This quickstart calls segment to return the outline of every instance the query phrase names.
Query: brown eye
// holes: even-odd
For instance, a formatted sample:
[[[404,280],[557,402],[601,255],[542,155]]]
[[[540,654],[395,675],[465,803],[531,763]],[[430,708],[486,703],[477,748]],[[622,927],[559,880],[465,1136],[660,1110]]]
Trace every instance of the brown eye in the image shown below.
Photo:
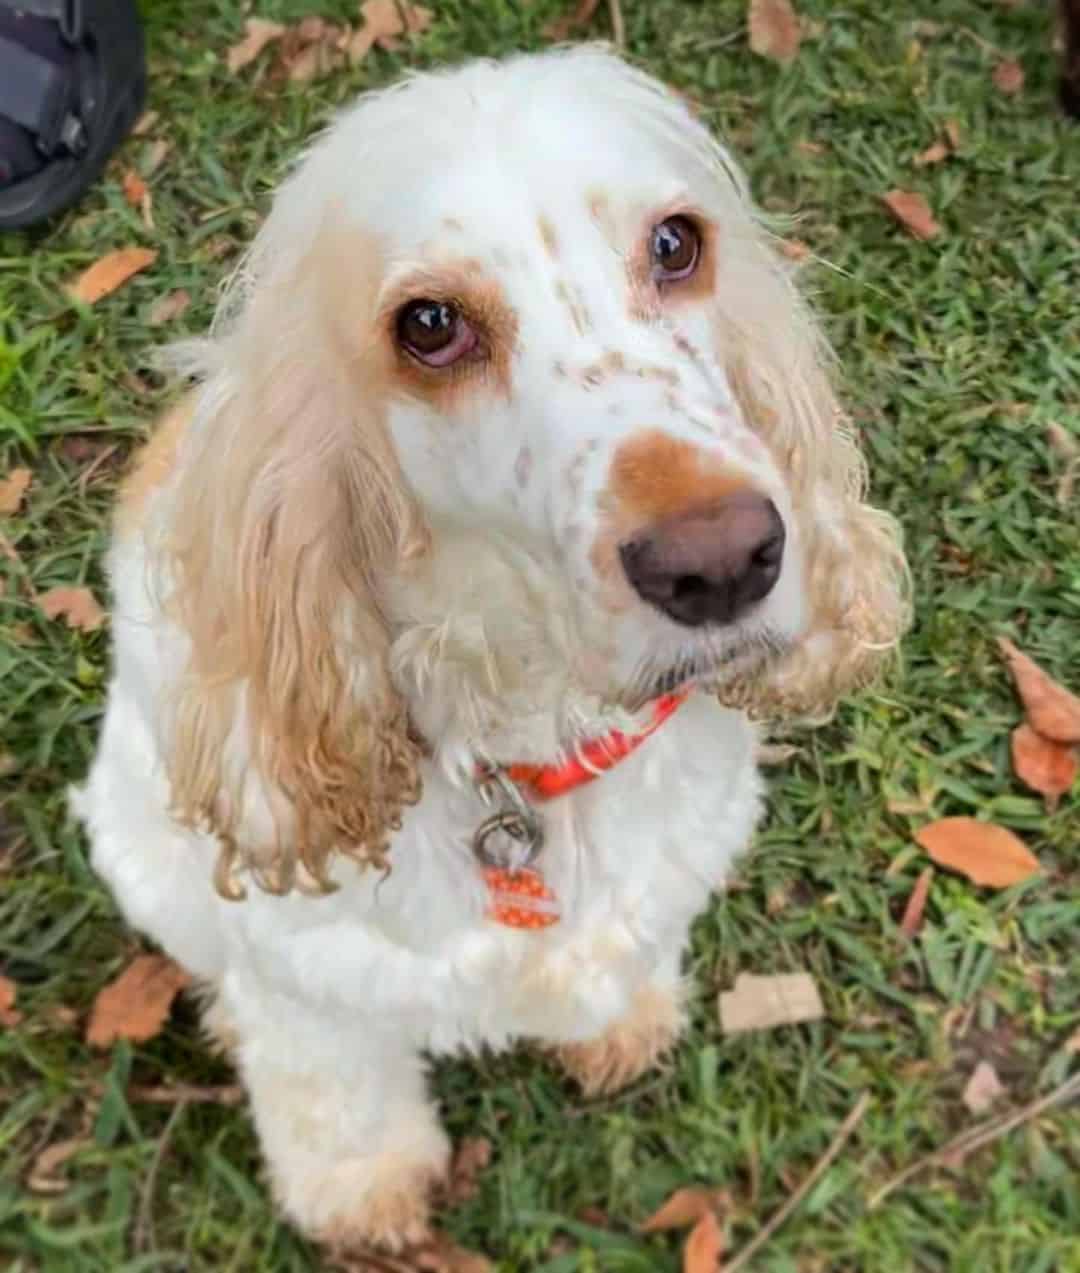
[[[472,350],[476,344],[475,334],[458,309],[451,303],[426,299],[418,299],[405,304],[397,315],[396,333],[399,344],[418,359],[428,365],[438,367],[448,366]]]
[[[688,217],[674,216],[664,220],[653,229],[650,247],[653,277],[658,282],[675,281],[689,277],[695,270],[700,255],[701,237],[699,231]]]

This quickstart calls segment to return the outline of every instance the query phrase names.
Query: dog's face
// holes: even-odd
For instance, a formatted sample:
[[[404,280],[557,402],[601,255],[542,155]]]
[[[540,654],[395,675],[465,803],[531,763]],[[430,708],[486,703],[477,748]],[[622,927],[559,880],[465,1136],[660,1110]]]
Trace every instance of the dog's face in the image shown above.
[[[743,676],[767,654],[789,647],[806,621],[793,495],[765,442],[743,415],[716,348],[717,287],[723,285],[725,254],[740,251],[708,197],[630,119],[583,119],[569,157],[556,123],[545,120],[504,163],[477,172],[471,161],[424,171],[402,201],[410,213],[382,234],[382,253],[395,264],[381,286],[375,338],[391,346],[394,369],[385,417],[401,469],[432,532],[430,559],[413,595],[398,585],[399,614],[451,626],[455,614],[485,631],[489,653],[512,691],[524,674],[533,700],[546,688],[536,669],[557,661],[587,690],[629,706],[695,676]]]
[[[374,841],[416,784],[414,734],[466,775],[477,760],[545,759],[622,710],[679,685],[709,681],[729,702],[786,714],[824,711],[893,644],[905,619],[902,558],[892,521],[863,502],[863,467],[831,393],[823,345],[730,160],[674,96],[609,55],[585,49],[419,77],[363,100],[338,120],[281,190],[220,322],[187,458],[170,517],[176,618],[191,636],[195,672],[184,708],[198,765],[173,765],[181,802],[211,822],[230,713],[205,701],[246,683],[251,749],[280,799],[279,827],[296,815],[316,869],[336,844]]]

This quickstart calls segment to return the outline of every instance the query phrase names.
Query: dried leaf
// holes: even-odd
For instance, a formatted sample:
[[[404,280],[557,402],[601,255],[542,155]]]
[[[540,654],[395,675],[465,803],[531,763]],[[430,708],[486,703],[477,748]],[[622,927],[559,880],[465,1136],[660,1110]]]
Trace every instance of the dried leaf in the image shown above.
[[[599,6],[599,0],[578,0],[576,7],[568,14],[547,24],[543,29],[543,35],[554,41],[566,40],[575,32],[588,25]]]
[[[1015,95],[1023,89],[1025,81],[1025,74],[1021,65],[1013,59],[1006,59],[997,64],[992,74],[993,85],[1004,95]]]
[[[493,1273],[494,1267],[488,1259],[482,1255],[459,1246],[445,1233],[437,1231],[425,1245],[409,1255],[412,1263],[418,1273]]]
[[[447,1198],[450,1205],[459,1205],[473,1198],[478,1191],[480,1174],[490,1164],[492,1153],[491,1141],[481,1137],[470,1137],[463,1139],[456,1151],[450,1168],[447,1186]]]
[[[811,254],[811,250],[806,243],[798,239],[780,240],[779,249],[784,256],[793,261],[803,261]]]
[[[916,936],[921,926],[934,872],[932,867],[927,867],[921,873],[916,882],[908,899],[900,925],[900,930],[907,939],[911,940]]]
[[[972,1114],[979,1115],[987,1111],[1006,1091],[994,1068],[988,1061],[982,1060],[977,1064],[964,1089],[962,1096],[963,1103]]]
[[[155,110],[149,110],[140,115],[132,129],[132,135],[136,137],[140,137],[145,135],[152,130],[159,118],[159,113]]]
[[[345,47],[349,62],[354,65],[363,59],[375,43],[385,50],[392,50],[399,46],[396,37],[406,34],[417,34],[427,29],[433,18],[432,11],[422,6],[391,0],[366,0],[361,7],[362,24],[348,40]]]
[[[682,1267],[683,1273],[718,1273],[719,1263],[723,1250],[723,1235],[716,1215],[710,1210],[698,1220],[687,1239],[683,1250]]]
[[[119,977],[99,992],[92,1008],[86,1035],[87,1042],[93,1046],[103,1048],[122,1038],[141,1043],[157,1035],[168,1016],[174,999],[190,982],[188,974],[170,959],[158,954],[138,955]]]
[[[820,1019],[824,1016],[824,1009],[814,979],[807,972],[772,976],[739,975],[732,990],[718,996],[722,1031],[727,1034],[772,1028],[776,1026]]]
[[[255,17],[245,20],[245,33],[242,39],[227,50],[226,63],[229,71],[234,74],[255,60],[267,45],[279,39],[284,33],[286,29],[283,24]]]
[[[1013,730],[1011,737],[1011,751],[1014,769],[1018,777],[1028,786],[1043,796],[1049,813],[1055,811],[1062,795],[1070,790],[1080,768],[1076,751],[1073,747],[1044,738],[1026,723]]]
[[[945,122],[943,130],[950,148],[954,153],[959,151],[961,141],[959,123],[954,119],[950,119]]]
[[[148,194],[148,186],[141,176],[133,169],[128,169],[122,180],[122,189],[125,200],[132,207],[139,207]]]
[[[1024,706],[1028,722],[1037,733],[1055,742],[1068,743],[1080,743],[1080,699],[1055,681],[1032,660],[1006,638],[999,638],[998,645],[1008,662],[1020,698]]]
[[[936,222],[924,197],[918,193],[895,189],[882,196],[882,201],[895,218],[915,237],[924,241],[932,239],[940,233],[942,227]]]
[[[1007,888],[1040,873],[1040,864],[1023,842],[1012,832],[995,824],[982,822],[970,817],[950,817],[928,824],[915,833],[915,839],[938,865],[959,872],[978,885],[995,888]]]
[[[133,276],[153,264],[158,255],[157,251],[140,247],[129,247],[108,253],[83,272],[67,290],[72,298],[91,305],[115,291]]]
[[[70,1183],[60,1170],[65,1163],[81,1149],[93,1143],[92,1136],[83,1135],[49,1145],[35,1157],[27,1175],[26,1182],[29,1189],[36,1193],[53,1195],[61,1193],[68,1188]]]
[[[1058,423],[1052,422],[1047,426],[1046,435],[1048,445],[1053,454],[1063,462],[1064,468],[1058,480],[1055,493],[1056,502],[1063,508],[1072,504],[1077,479],[1080,474],[1080,443],[1075,436],[1069,433]]]
[[[185,289],[177,289],[159,298],[150,308],[147,321],[150,326],[160,326],[180,316],[189,307],[191,297]]]
[[[803,32],[798,16],[790,0],[750,0],[748,12],[749,43],[752,52],[775,62],[790,63],[798,53]]]
[[[101,627],[105,619],[105,613],[88,587],[55,587],[37,597],[38,607],[48,619],[63,617],[70,628],[88,632],[95,631]]]
[[[33,476],[28,468],[14,468],[5,479],[0,480],[0,515],[9,515],[17,513],[21,505],[23,497],[31,482]]]
[[[171,149],[171,142],[165,139],[160,139],[150,144],[146,151],[141,165],[144,176],[149,177],[160,167]]]
[[[21,1021],[22,1015],[14,1006],[17,995],[17,983],[0,974],[0,1026],[13,1027]]]
[[[951,152],[949,147],[943,140],[934,143],[925,150],[914,156],[913,162],[918,168],[939,163],[948,158]]]
[[[704,1216],[730,1204],[730,1197],[726,1191],[701,1187],[684,1187],[677,1190],[649,1217],[638,1228],[643,1235],[673,1229],[681,1229],[693,1225]]]
[[[815,141],[803,139],[795,142],[795,149],[802,154],[813,156],[818,156],[823,154],[827,151],[827,146],[821,143]]]

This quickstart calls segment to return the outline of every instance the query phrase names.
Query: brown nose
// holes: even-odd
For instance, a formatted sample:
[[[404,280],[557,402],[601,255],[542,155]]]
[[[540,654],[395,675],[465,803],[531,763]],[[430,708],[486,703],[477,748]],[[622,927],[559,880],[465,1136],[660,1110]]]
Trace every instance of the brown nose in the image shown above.
[[[677,622],[689,626],[731,623],[770,592],[779,578],[785,543],[785,526],[771,499],[745,490],[683,514],[666,519],[619,547],[624,572],[638,595]]]

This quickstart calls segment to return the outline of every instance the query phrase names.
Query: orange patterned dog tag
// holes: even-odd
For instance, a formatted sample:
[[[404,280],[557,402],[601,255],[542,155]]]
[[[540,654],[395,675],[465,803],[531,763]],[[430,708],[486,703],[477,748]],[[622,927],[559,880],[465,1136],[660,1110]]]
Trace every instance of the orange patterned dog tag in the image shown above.
[[[538,873],[529,869],[522,869],[515,872],[499,867],[484,867],[483,874],[490,896],[489,916],[506,927],[535,930],[547,927],[559,921],[559,909],[556,897]]]

